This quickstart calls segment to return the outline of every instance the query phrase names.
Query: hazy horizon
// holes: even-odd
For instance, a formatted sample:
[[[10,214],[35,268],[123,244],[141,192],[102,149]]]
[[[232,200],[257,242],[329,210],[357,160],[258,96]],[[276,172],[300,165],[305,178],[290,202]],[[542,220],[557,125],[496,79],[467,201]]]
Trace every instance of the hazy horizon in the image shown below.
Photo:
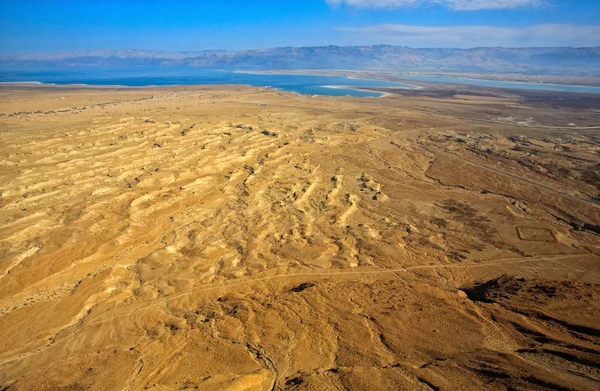
[[[70,0],[47,1],[28,0],[17,3],[0,0],[0,53],[90,50],[149,50],[179,52],[213,50],[233,51],[282,47],[390,45],[418,48],[535,47],[600,47],[600,4],[593,0],[572,1],[560,0],[323,0],[291,1],[258,0],[251,3],[240,0],[228,1],[226,11],[219,2],[176,0],[167,3],[156,1],[138,1],[118,2],[113,0],[81,3]]]
[[[589,49],[600,48],[600,44],[592,46],[494,46],[477,46],[461,48],[457,47],[423,47],[403,45],[385,44],[374,43],[370,45],[335,45],[329,44],[305,46],[283,46],[261,47],[251,47],[231,50],[223,49],[176,50],[160,49],[154,49],[150,48],[146,49],[131,47],[133,48],[123,48],[119,49],[108,47],[93,49],[70,49],[48,50],[41,49],[39,50],[17,50],[4,52],[0,52],[0,55],[23,54],[69,53],[100,52],[144,52],[184,54],[191,53],[216,52],[230,52],[261,51],[290,48],[298,49],[303,48],[314,48],[337,47],[342,48],[387,46],[394,47],[400,47],[418,50],[436,49],[459,50],[490,49],[555,49],[559,48],[574,49]]]

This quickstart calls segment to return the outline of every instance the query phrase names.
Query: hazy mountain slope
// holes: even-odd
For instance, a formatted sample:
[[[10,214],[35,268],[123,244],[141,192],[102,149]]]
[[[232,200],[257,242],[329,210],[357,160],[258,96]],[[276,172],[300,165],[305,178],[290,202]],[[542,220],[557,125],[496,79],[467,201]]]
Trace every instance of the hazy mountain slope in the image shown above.
[[[600,47],[586,48],[489,48],[485,47],[469,49],[416,49],[407,47],[383,45],[342,47],[336,46],[312,47],[287,47],[233,52],[223,51],[177,52],[129,50],[78,51],[43,53],[9,54],[0,55],[0,67],[5,69],[16,68],[99,66],[112,67],[140,65],[151,66],[185,66],[248,69],[346,69],[434,71],[503,72],[554,74],[600,74]]]

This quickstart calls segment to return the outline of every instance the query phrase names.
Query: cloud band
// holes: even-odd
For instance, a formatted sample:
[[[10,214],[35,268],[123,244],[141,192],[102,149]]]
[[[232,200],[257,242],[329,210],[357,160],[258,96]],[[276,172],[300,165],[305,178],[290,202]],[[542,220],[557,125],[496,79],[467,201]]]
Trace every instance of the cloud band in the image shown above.
[[[380,25],[353,27],[338,27],[337,30],[342,31],[372,42],[386,43],[422,47],[455,47],[459,48],[481,46],[525,47],[530,46],[600,46],[600,25],[543,24],[521,27],[505,27],[476,25],[454,26],[422,26],[398,24],[384,24]]]
[[[441,5],[452,10],[463,11],[470,11],[490,9],[509,9],[538,6],[542,4],[543,0],[325,0],[331,7],[338,7],[343,5],[351,7],[360,8],[390,9],[412,7],[416,7],[430,5]]]

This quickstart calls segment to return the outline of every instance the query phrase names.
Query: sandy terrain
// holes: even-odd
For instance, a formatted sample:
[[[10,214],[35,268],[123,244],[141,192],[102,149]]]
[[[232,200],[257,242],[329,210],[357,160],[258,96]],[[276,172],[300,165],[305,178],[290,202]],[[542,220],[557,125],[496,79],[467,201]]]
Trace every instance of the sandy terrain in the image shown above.
[[[391,96],[380,99],[309,97],[250,87],[206,87],[134,89],[4,86],[0,88],[0,390],[555,390],[597,390],[600,385],[600,206],[600,136],[598,108],[529,104],[517,96]]]

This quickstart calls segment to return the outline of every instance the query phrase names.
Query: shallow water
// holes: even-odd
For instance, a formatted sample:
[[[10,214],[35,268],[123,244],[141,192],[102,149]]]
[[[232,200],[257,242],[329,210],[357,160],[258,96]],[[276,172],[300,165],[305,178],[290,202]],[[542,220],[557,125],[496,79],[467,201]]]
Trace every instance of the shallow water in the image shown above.
[[[572,85],[566,85],[539,83],[531,83],[504,81],[501,81],[478,79],[444,76],[434,75],[404,75],[402,74],[397,76],[402,79],[426,82],[461,84],[498,88],[517,89],[523,89],[549,91],[570,92],[596,93],[600,94],[600,87],[596,87]]]
[[[226,71],[185,68],[162,68],[158,69],[132,68],[125,70],[108,70],[104,69],[70,70],[18,71],[0,71],[0,82],[36,82],[58,84],[115,85],[130,86],[156,86],[179,85],[218,84],[241,84],[262,87],[270,87],[285,91],[311,95],[368,97],[379,97],[383,94],[378,92],[352,89],[352,87],[366,87],[375,88],[379,87],[416,88],[408,84],[374,80],[356,79],[339,76],[305,75],[265,74],[257,74]]]
[[[126,86],[154,86],[220,84],[238,84],[262,87],[270,87],[285,91],[308,95],[374,97],[379,97],[384,94],[378,92],[353,89],[353,87],[366,87],[370,88],[387,87],[412,89],[417,87],[406,83],[364,79],[358,79],[341,76],[315,75],[250,73],[219,70],[210,70],[195,68],[157,68],[133,67],[126,69],[101,69],[97,68],[65,70],[13,71],[0,71],[0,82],[36,82],[54,84],[119,85]],[[523,89],[566,92],[600,93],[600,87],[502,81],[431,75],[410,75],[398,74],[400,79],[428,82],[460,84],[509,89]]]

